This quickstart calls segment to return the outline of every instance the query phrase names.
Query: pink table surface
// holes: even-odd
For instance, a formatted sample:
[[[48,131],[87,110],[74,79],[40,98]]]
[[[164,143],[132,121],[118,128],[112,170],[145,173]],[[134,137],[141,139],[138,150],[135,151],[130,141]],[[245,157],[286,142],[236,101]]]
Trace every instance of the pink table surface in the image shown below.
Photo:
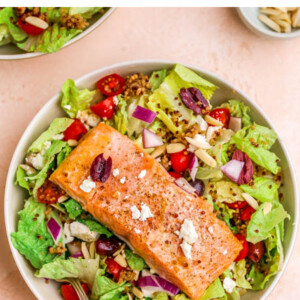
[[[1,131],[0,140],[0,165],[1,211],[3,211],[3,200],[6,175],[13,152],[25,128],[34,116],[50,97],[59,90],[67,78],[76,78],[97,68],[122,61],[141,59],[164,59],[175,60],[196,65],[222,76],[243,90],[263,108],[277,128],[289,151],[299,178],[300,160],[300,141],[299,137],[300,127],[300,39],[281,41],[265,39],[252,34],[241,22],[234,8],[118,8],[107,21],[85,38],[55,54],[47,55],[29,60],[0,62],[0,109],[1,113],[0,124]],[[3,216],[0,220],[0,299],[35,299],[21,277],[10,252],[6,237]],[[300,293],[299,277],[300,261],[300,239],[298,238],[291,260],[279,283],[268,299],[299,299]]]

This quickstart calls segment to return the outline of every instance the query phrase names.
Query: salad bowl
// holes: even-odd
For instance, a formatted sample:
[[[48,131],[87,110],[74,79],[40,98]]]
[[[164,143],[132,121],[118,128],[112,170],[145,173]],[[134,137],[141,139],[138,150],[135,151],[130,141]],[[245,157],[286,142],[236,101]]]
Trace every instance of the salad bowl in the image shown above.
[[[10,43],[10,44],[5,45],[0,47],[0,60],[17,60],[31,58],[47,54],[47,53],[36,52],[28,53],[20,49],[16,46],[15,45]],[[90,33],[106,20],[112,13],[115,9],[116,8],[110,8],[103,14],[97,14],[92,17],[89,21],[90,24],[84,31],[73,38],[62,47],[63,48],[68,46],[83,38]]]
[[[22,208],[25,194],[19,187],[14,184],[15,180],[15,174],[17,167],[22,161],[26,152],[32,141],[36,139],[42,131],[46,129],[54,118],[63,116],[63,112],[60,107],[60,94],[57,94],[49,100],[33,119],[26,129],[17,146],[11,162],[7,178],[5,192],[5,221],[7,234],[12,253],[19,270],[27,284],[34,294],[39,299],[58,299],[57,285],[52,280],[49,284],[45,284],[44,280],[34,277],[34,272],[32,267],[26,260],[13,246],[10,237],[11,234],[17,230],[18,213]],[[298,213],[299,207],[297,190],[295,177],[291,162],[284,145],[279,137],[273,149],[281,160],[281,166],[284,171],[284,180],[285,184],[282,191],[286,200],[285,207],[290,216],[289,222],[286,222],[285,233],[285,239],[283,244],[285,257],[281,271],[269,281],[265,289],[261,291],[251,291],[242,297],[243,300],[258,299],[266,299],[278,281],[287,264],[293,248],[296,236],[296,231],[298,223]],[[211,73],[194,66],[186,65],[190,69],[219,87],[211,100],[212,105],[218,105],[229,99],[238,99],[242,101],[252,109],[250,114],[254,121],[260,124],[275,129],[263,111],[248,96],[225,80]],[[83,76],[75,81],[76,85],[80,88],[94,88],[98,79],[109,74],[117,73],[123,76],[137,72],[148,74],[155,70],[165,68],[170,69],[176,62],[168,61],[149,60],[147,61],[133,61],[115,64],[110,66],[101,68]]]

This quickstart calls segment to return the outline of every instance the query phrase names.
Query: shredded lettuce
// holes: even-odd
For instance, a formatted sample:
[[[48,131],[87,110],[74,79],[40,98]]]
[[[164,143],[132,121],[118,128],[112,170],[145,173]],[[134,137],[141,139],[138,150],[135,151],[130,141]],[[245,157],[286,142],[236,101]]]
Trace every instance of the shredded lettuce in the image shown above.
[[[246,260],[244,259],[234,263],[234,264],[232,272],[233,272],[233,277],[235,280],[238,287],[246,289],[252,289],[252,287],[246,277],[247,272],[246,265]]]
[[[69,11],[69,14],[72,15],[80,14],[83,18],[88,19],[89,19],[95,14],[103,10],[103,7],[71,7]]]
[[[242,200],[242,192],[238,185],[230,181],[219,181],[217,182],[211,182],[206,186],[207,192],[212,191],[217,191],[217,201],[220,202],[224,202],[231,203]]]
[[[126,134],[128,130],[128,117],[127,106],[127,102],[122,95],[118,95],[117,97],[118,101],[118,105],[117,106],[118,108],[114,115],[114,120],[115,128],[120,132],[123,134]]]
[[[90,90],[86,88],[82,89],[77,88],[73,80],[72,79],[68,79],[64,84],[62,88],[62,97],[61,106],[66,113],[72,118],[75,118],[78,112],[88,108],[95,95],[96,91],[97,90],[90,91]]]
[[[1,25],[0,26],[0,46],[10,43],[12,41],[12,37],[11,36],[7,25],[3,24]]]
[[[70,199],[60,204],[63,205],[66,209],[67,213],[68,213],[70,218],[74,220],[75,219],[83,212],[83,210],[80,204],[73,199]]]
[[[93,219],[78,219],[75,221],[77,221],[87,226],[91,231],[95,231],[99,233],[100,235],[103,234],[107,236],[108,237],[112,236],[112,234],[106,227],[95,220]]]
[[[18,166],[16,174],[16,184],[17,184],[25,189],[27,189],[30,193],[30,188],[28,179],[26,178],[27,176],[26,172],[19,166]]]
[[[152,91],[156,90],[161,84],[167,75],[167,69],[163,69],[158,71],[153,72],[149,80],[149,82],[152,86]]]
[[[144,259],[139,256],[135,254],[130,250],[128,249],[124,249],[125,253],[126,259],[130,267],[134,270],[141,271],[147,266],[144,260]]]
[[[212,299],[221,298],[225,296],[225,292],[220,279],[218,277],[214,282],[210,284],[210,285],[207,289],[204,294],[199,300],[208,300]]]

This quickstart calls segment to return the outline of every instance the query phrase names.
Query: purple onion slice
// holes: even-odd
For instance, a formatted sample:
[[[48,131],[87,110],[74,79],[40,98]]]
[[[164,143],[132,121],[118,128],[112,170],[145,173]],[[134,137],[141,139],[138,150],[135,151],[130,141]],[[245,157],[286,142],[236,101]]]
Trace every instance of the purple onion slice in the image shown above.
[[[101,154],[96,157],[93,162],[91,166],[90,173],[91,177],[93,181],[100,181],[103,183],[107,181],[110,175],[112,167],[112,161],[111,157],[108,157],[108,160],[104,159],[104,156],[102,152]]]

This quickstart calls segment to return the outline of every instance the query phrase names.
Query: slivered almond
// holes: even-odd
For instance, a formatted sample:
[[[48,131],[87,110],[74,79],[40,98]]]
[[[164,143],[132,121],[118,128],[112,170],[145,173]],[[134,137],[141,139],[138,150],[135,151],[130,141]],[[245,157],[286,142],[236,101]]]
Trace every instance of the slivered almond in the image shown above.
[[[166,146],[164,145],[157,147],[151,154],[152,157],[155,158],[156,158],[162,155],[166,150]]]
[[[292,18],[292,26],[295,27],[300,27],[300,8],[299,8],[293,13]]]
[[[212,117],[208,115],[205,115],[205,120],[208,124],[216,126],[222,126],[223,128],[223,123]]]
[[[131,291],[132,291],[132,292],[137,298],[142,299],[144,298],[144,295],[141,290],[136,287],[133,287]]]
[[[273,21],[268,17],[265,15],[261,14],[258,16],[259,20],[272,29],[277,32],[281,32],[280,26],[276,23]]]
[[[71,146],[77,146],[78,142],[76,140],[70,139],[69,141],[68,139],[68,144]]]
[[[120,265],[125,268],[127,267],[127,262],[125,258],[120,254],[113,259]]]
[[[95,244],[93,241],[91,244],[90,242],[89,251],[90,257],[91,259],[95,258]]]
[[[136,270],[133,270],[134,274],[135,272],[135,276],[134,280],[138,280],[140,272]]]
[[[64,214],[66,213],[64,209],[59,206],[55,204],[51,204],[52,207],[61,212]]]
[[[266,215],[272,210],[272,204],[270,202],[266,202],[263,208],[263,212],[265,216]]]
[[[180,143],[173,143],[168,145],[167,144],[166,150],[167,148],[167,153],[171,154],[174,153],[180,152],[186,148],[186,146]]]
[[[256,210],[257,210],[258,206],[258,203],[250,194],[246,193],[242,193],[242,197],[246,200],[249,205]]]
[[[211,167],[216,167],[217,164],[214,158],[209,155],[205,150],[199,149],[196,151],[195,152],[196,156],[200,159],[206,164]]]
[[[210,149],[211,147],[211,145],[209,144],[204,136],[199,134],[197,134],[193,137],[195,138],[185,137],[185,138],[188,142],[190,144],[198,148],[205,149]]]
[[[70,197],[64,195],[58,198],[58,202],[61,203],[65,201]]]
[[[26,17],[25,21],[30,24],[34,26],[45,30],[46,29],[48,28],[49,24],[43,20],[37,17],[31,16],[27,16],[29,17]]]
[[[85,242],[82,242],[81,245],[81,250],[83,255],[85,259],[90,259],[90,255]]]
[[[122,244],[121,248],[114,253],[113,253],[112,257],[113,255],[114,257],[119,255],[123,250],[124,249],[126,244],[124,244],[126,243]]]
[[[133,298],[131,294],[129,293],[127,293],[128,299],[129,300],[133,300]]]

